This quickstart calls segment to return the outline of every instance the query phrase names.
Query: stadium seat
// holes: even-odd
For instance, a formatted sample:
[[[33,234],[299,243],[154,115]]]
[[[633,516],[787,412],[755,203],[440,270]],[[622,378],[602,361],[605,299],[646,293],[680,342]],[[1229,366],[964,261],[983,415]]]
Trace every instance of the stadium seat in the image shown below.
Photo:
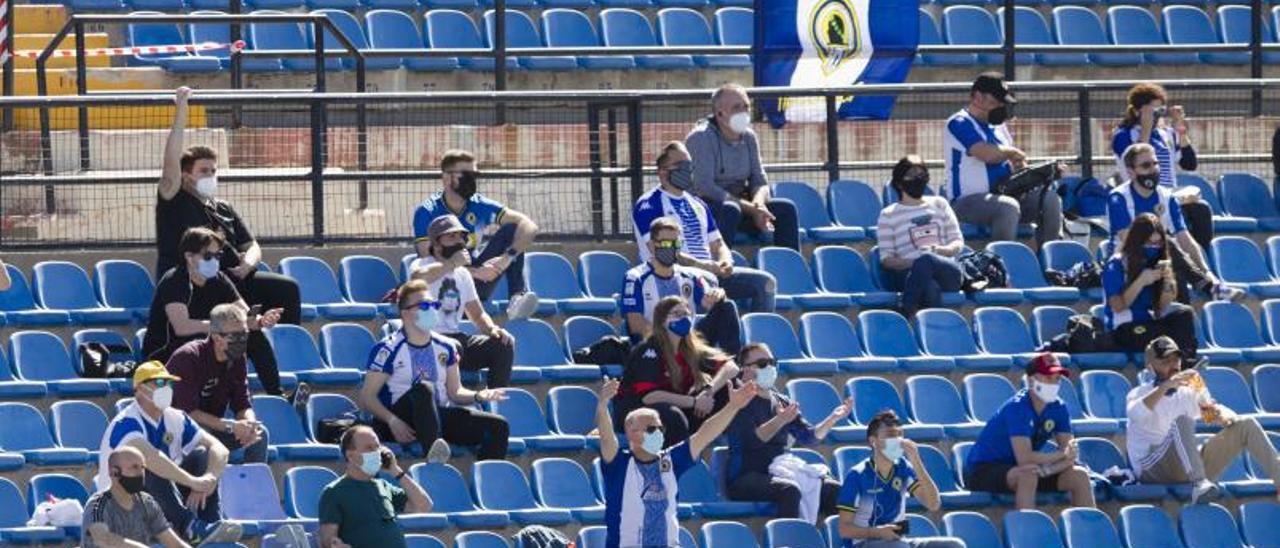
[[[394,9],[373,9],[365,14],[365,24],[369,37],[370,49],[425,49],[423,37],[411,16],[405,12]],[[455,70],[460,66],[456,57],[446,57],[411,56],[402,58],[404,66],[411,71],[444,71]]]
[[[465,12],[446,9],[436,9],[425,12],[423,26],[423,33],[427,47],[437,49],[472,49],[483,50],[485,47],[479,32],[471,18]],[[492,71],[495,66],[495,58],[483,57],[462,57],[457,59],[461,68],[480,71]],[[518,64],[514,56],[506,60],[508,70],[518,68]]]
[[[506,11],[506,44],[508,48],[539,48],[543,47],[541,38],[528,14],[522,11]],[[521,56],[514,59],[521,68],[533,70],[574,70],[578,68],[577,60],[572,56],[538,57]],[[496,11],[487,9],[483,17],[485,48],[493,48],[496,20]]]
[[[340,394],[324,393],[313,394],[308,400],[306,407],[306,425],[310,439],[319,439],[320,435],[319,423],[322,419],[338,417],[345,414],[359,412],[356,404],[346,396]]]
[[[812,271],[816,273],[817,286],[828,292],[848,296],[854,304],[865,307],[875,307],[894,306],[898,304],[898,296],[896,292],[883,291],[877,286],[863,257],[851,248],[844,246],[823,246],[815,249],[812,256]]]
[[[1037,343],[1041,345],[1046,344],[1059,335],[1065,333],[1069,319],[1077,313],[1072,309],[1064,306],[1052,305],[1043,305],[1035,308],[1032,313],[1033,330],[1036,335]],[[1078,353],[1068,356],[1064,354],[1057,357],[1064,363],[1072,363],[1083,369],[1122,369],[1129,363],[1129,356],[1123,352],[1092,352],[1090,353]],[[1062,358],[1068,357],[1069,361]]]
[[[1266,546],[1280,546],[1280,527],[1276,527],[1280,520],[1280,505],[1273,501],[1255,501],[1242,503],[1239,508],[1240,516],[1240,527],[1245,542],[1251,546],[1259,547]]]
[[[601,376],[600,366],[591,365],[573,365],[566,356],[554,330],[543,321],[535,319],[508,321],[504,328],[515,338],[515,363],[518,368],[513,368],[513,382],[537,382],[541,377],[553,382],[564,381],[585,381],[598,380]]]
[[[546,399],[546,411],[549,424],[553,431],[564,434],[586,436],[596,428],[594,415],[598,400],[596,393],[588,388],[577,386],[555,386],[549,390]],[[594,449],[598,442],[598,436],[588,436],[588,443]]]
[[[135,361],[135,352],[126,339],[117,332],[109,329],[99,328],[77,330],[73,335],[70,346],[72,350],[72,365],[79,376],[84,374],[80,349],[85,345],[91,343],[99,343],[105,346],[109,353],[108,358],[112,361],[126,362]],[[109,381],[115,391],[127,395],[132,394],[132,380],[128,378],[110,378]]]
[[[18,399],[43,399],[48,392],[45,382],[21,380],[17,378],[8,358],[4,352],[0,349],[0,399],[7,401]],[[3,459],[0,457],[0,467],[3,467]]]
[[[1114,419],[1088,416],[1084,410],[1079,393],[1071,378],[1061,376],[1060,381],[1061,387],[1059,391],[1061,400],[1067,408],[1071,419],[1073,431],[1078,436],[1090,435],[1109,436],[1116,434],[1122,429],[1120,421]]]
[[[44,261],[36,264],[33,268],[32,288],[38,304],[45,309],[68,311],[73,323],[85,325],[124,325],[131,322],[133,315],[129,310],[122,308],[106,308],[97,302],[89,277],[83,269],[74,263],[63,261]]]
[[[1105,513],[1094,508],[1068,508],[1059,515],[1059,525],[1067,548],[1122,548],[1118,533],[1109,516]]]
[[[1258,227],[1257,219],[1227,214],[1219,198],[1217,190],[1200,176],[1194,173],[1180,172],[1178,176],[1178,184],[1184,186],[1194,186],[1200,189],[1202,199],[1208,203],[1213,214],[1213,221],[1215,232],[1219,234],[1226,233],[1247,233],[1256,231]]]
[[[815,526],[804,520],[792,518],[770,519],[764,526],[764,547],[768,548],[797,547],[823,547],[826,543],[821,534]]]
[[[1209,256],[1212,261],[1213,270],[1223,282],[1247,291],[1251,295],[1264,299],[1280,297],[1280,281],[1271,274],[1261,251],[1251,239],[1241,236],[1218,236],[1213,239]]]
[[[1101,418],[1118,420],[1122,425],[1126,420],[1127,395],[1132,387],[1126,377],[1115,371],[1086,371],[1081,374],[1081,386],[1083,393],[1084,410],[1091,416]]]
[[[183,51],[178,53],[162,54],[135,54],[128,58],[129,64],[136,66],[159,66],[170,72],[181,73],[216,72],[222,67],[216,57],[198,55]],[[164,46],[183,44],[184,41],[177,25],[172,23],[154,23],[150,24],[129,24],[127,28],[129,45],[133,47]],[[182,7],[182,0],[129,0],[134,10],[132,14],[160,15],[159,11],[136,11],[139,10],[167,10],[180,11]]]
[[[1276,492],[1274,484],[1266,471],[1257,478],[1250,470],[1249,462],[1253,462],[1246,453],[1237,455],[1226,467],[1216,481],[1222,487],[1235,497],[1268,496],[1274,496]],[[1208,440],[1208,434],[1200,434],[1202,443]],[[1178,485],[1175,489],[1181,491],[1185,488]]]
[[[1219,5],[1216,11],[1219,42],[1230,44],[1248,44],[1251,40],[1251,23],[1250,16],[1251,10],[1248,6],[1238,5]],[[1272,29],[1263,16],[1262,27],[1262,40],[1264,44],[1276,44],[1276,36],[1272,33]],[[1262,55],[1264,64],[1273,64],[1280,63],[1280,52],[1272,51],[1264,51]]]
[[[277,451],[280,459],[288,461],[328,461],[341,459],[341,453],[337,445],[317,443],[310,438],[292,404],[280,396],[256,395],[252,397],[252,406],[259,420],[265,425],[270,437],[270,446]]]
[[[455,538],[453,548],[510,548],[510,545],[505,538],[498,534],[487,531],[469,531],[458,534]]]
[[[19,544],[62,543],[67,536],[61,528],[49,526],[35,527],[30,527],[26,525],[30,515],[29,507],[23,499],[23,495],[19,489],[10,479],[0,477],[0,540],[6,543]]]
[[[250,23],[248,31],[249,50],[306,50],[307,44],[300,23]],[[258,4],[252,6],[259,10],[252,13],[261,15],[274,14],[279,15],[283,13],[275,9],[292,9],[297,0],[257,0]],[[282,59],[283,66],[287,71],[311,72],[316,70],[315,58],[309,57],[287,57]],[[342,66],[339,58],[328,58],[325,62],[325,70],[341,70]]]
[[[701,548],[759,548],[759,543],[749,527],[743,523],[726,521],[714,521],[703,524],[701,530]]]
[[[989,493],[967,491],[958,484],[955,472],[952,468],[945,455],[937,448],[932,445],[921,443],[918,447],[921,458],[930,476],[939,492],[943,508],[948,509],[967,507],[985,507],[991,505],[993,499]],[[908,501],[908,507],[922,508],[917,498],[911,497]],[[920,536],[913,526],[912,531],[914,536]]]
[[[1201,312],[1202,319],[1209,343],[1216,346],[1242,351],[1246,359],[1254,363],[1280,361],[1280,346],[1268,345],[1260,334],[1251,312],[1243,304],[1219,301],[1205,303]]]
[[[963,316],[951,309],[936,308],[918,311],[914,324],[921,348],[929,355],[951,357],[959,368],[971,371],[1004,371],[1013,367],[1013,356],[988,354],[979,349],[974,340],[973,334]]]
[[[582,253],[578,257],[578,275],[580,285],[588,296],[599,298],[616,298],[621,292],[626,273],[631,267],[629,261],[620,254],[611,251],[593,250]]]
[[[1236,522],[1228,510],[1215,503],[1187,505],[1179,511],[1179,526],[1184,542],[1189,546],[1195,547],[1206,546],[1244,548]]]
[[[945,514],[943,518],[946,534],[963,540],[967,546],[978,546],[998,548],[1003,547],[1003,542],[998,535],[995,526],[984,514],[970,511],[955,511]]]
[[[217,485],[223,518],[251,525],[263,533],[270,533],[285,525],[298,525],[314,531],[317,526],[317,519],[290,518],[286,515],[282,506],[280,493],[270,467],[264,463],[227,465]],[[330,458],[338,460],[337,452]]]
[[[406,548],[447,548],[442,541],[432,535],[422,534],[405,534]],[[400,517],[403,524],[403,516]]]
[[[44,418],[36,408],[26,403],[8,402],[0,402],[0,424],[5,424],[5,428],[0,428],[0,450],[21,454],[26,463],[37,466],[79,466],[90,461],[90,454],[88,450],[76,447],[62,447],[55,442],[51,434],[51,430]]]
[[[905,436],[913,440],[922,441],[931,441],[943,438],[944,434],[943,427],[939,424],[923,424],[909,414],[896,387],[886,379],[875,376],[861,376],[849,379],[845,386],[845,394],[854,400],[853,418],[857,424],[864,425],[868,424],[876,414],[884,410],[892,410],[900,419]]]
[[[49,325],[65,325],[71,322],[71,315],[66,310],[47,310],[37,306],[30,286],[25,275],[15,266],[11,264],[5,264],[11,283],[9,289],[0,292],[0,309],[4,314],[5,323],[12,325],[44,326]]]
[[[990,354],[1011,356],[1016,366],[1023,367],[1039,354],[1037,350],[1039,344],[1033,341],[1025,321],[1019,313],[1012,309],[1001,307],[982,307],[973,312],[973,334],[980,348]],[[1059,359],[1064,363],[1070,363],[1070,357],[1064,354]]]
[[[617,309],[617,303],[612,297],[585,297],[577,284],[578,279],[571,264],[559,254],[548,252],[526,252],[524,276],[528,288],[539,296],[539,313],[546,313],[555,309],[562,315],[584,314],[601,315],[612,315]]]
[[[1240,349],[1210,345],[1206,336],[1205,323],[1202,319],[1194,323],[1198,343],[1197,356],[1206,358],[1211,365],[1238,365],[1245,361],[1244,352]],[[1135,362],[1139,361],[1138,354],[1134,353]]]
[[[931,46],[946,45],[934,19],[927,10],[921,8],[918,12],[918,42],[920,46]],[[967,54],[919,54],[918,60],[925,65],[940,66],[969,66],[977,64],[978,55],[971,53]]]
[[[559,434],[551,432],[548,427],[548,421],[541,411],[535,398],[527,391],[517,388],[506,388],[507,400],[494,401],[487,404],[491,411],[504,417],[508,422],[511,440],[521,440],[528,448],[538,451],[557,452],[582,450],[585,446],[585,440],[582,435],[572,434]]]
[[[103,260],[95,263],[93,282],[97,300],[110,308],[123,308],[129,310],[137,319],[145,321],[149,315],[149,309],[154,293],[155,285],[148,270],[137,262],[126,260]]]
[[[456,468],[447,464],[438,464],[418,463],[409,468],[411,476],[426,490],[433,501],[433,511],[445,513],[450,523],[456,527],[465,529],[480,528],[504,528],[511,522],[509,515],[504,511],[481,510],[475,506],[466,482]]]
[[[50,392],[59,397],[93,397],[104,396],[111,391],[111,383],[105,379],[85,379],[79,378],[72,364],[71,358],[66,347],[61,339],[50,333],[42,331],[20,331],[10,335],[9,346],[9,354],[12,358],[14,371],[23,380],[44,382]]]
[[[1202,44],[1216,45],[1221,43],[1207,14],[1200,7],[1180,5],[1176,6],[1167,6],[1161,11],[1166,41],[1171,44],[1185,44],[1189,45]],[[1249,63],[1250,57],[1249,52],[1203,52],[1198,54],[1201,62],[1218,65],[1240,65]]]
[[[982,7],[962,5],[945,7],[942,14],[942,33],[948,45],[998,46],[1002,44],[1002,37],[991,12]],[[1001,54],[978,54],[978,64],[995,65],[1001,63],[1003,58]]]
[[[1112,43],[1119,45],[1153,45],[1166,43],[1155,19],[1150,11],[1143,7],[1113,5],[1107,9],[1107,22],[1108,34]],[[1142,53],[1145,63],[1163,65],[1183,65],[1199,63],[1197,53],[1185,52],[1175,53]]]
[[[812,358],[804,354],[789,321],[780,315],[769,313],[749,313],[742,317],[743,332],[744,340],[767,343],[778,362],[779,372],[795,376],[834,375],[840,370],[835,359]]]
[[[568,510],[576,522],[593,524],[604,523],[605,507],[594,495],[590,485],[590,481],[584,469],[576,461],[566,458],[543,458],[533,462],[530,472],[530,479],[535,497],[540,504],[548,508]]]
[[[1065,273],[1071,270],[1075,265],[1083,263],[1094,263],[1093,255],[1085,245],[1073,240],[1056,240],[1043,243],[1040,252],[1040,262],[1046,270],[1052,270]],[[1084,292],[1090,300],[1100,301],[1104,295],[1101,287],[1093,287]]]
[[[340,322],[328,323],[321,327],[319,338],[320,351],[323,359],[330,367],[340,370],[347,369],[362,371],[367,367],[371,350],[375,343],[374,337],[367,328],[359,324]]]
[[[1222,175],[1218,182],[1218,192],[1226,213],[1236,216],[1257,219],[1259,229],[1263,231],[1273,231],[1280,230],[1280,215],[1267,184],[1256,175],[1240,172],[1229,172]]]
[[[514,464],[506,461],[489,460],[474,463],[472,467],[473,483],[477,500],[484,509],[506,512],[515,523],[522,525],[536,524],[554,527],[567,524],[572,521],[572,514],[566,509],[550,508],[542,506],[535,501],[524,473]]]
[[[282,274],[296,280],[300,289],[303,308],[312,307],[324,318],[334,320],[374,320],[378,314],[378,306],[373,304],[348,302],[341,294],[333,271],[323,260],[312,257],[302,257],[294,256],[281,260],[279,267]]]
[[[320,496],[325,486],[337,480],[339,476],[330,469],[319,466],[294,466],[286,471],[283,483],[283,498],[285,511],[291,518],[318,519]]]
[[[985,423],[977,421],[966,414],[959,392],[945,377],[934,375],[915,375],[906,380],[905,401],[911,412],[911,416],[917,421],[930,424],[941,424],[947,436],[964,439],[975,439],[981,431]]]
[[[865,310],[858,314],[858,330],[863,346],[871,356],[896,358],[901,368],[909,372],[947,372],[954,368],[955,364],[951,358],[923,355],[917,346],[910,327],[902,316],[896,312],[885,310]]]
[[[868,268],[872,277],[880,288],[901,290],[900,283],[894,280],[882,266],[878,246],[873,246],[870,250],[867,258]],[[942,292],[940,306],[945,308],[962,306],[966,300],[966,295],[960,291]],[[1016,298],[1014,302],[1020,302],[1022,298],[1022,292],[1014,289],[999,289],[976,293],[974,298],[982,302],[986,302],[983,298],[999,292],[1012,292]]]
[[[798,221],[803,234],[807,239],[821,243],[860,241],[866,237],[865,231],[859,226],[842,226],[832,221],[822,197],[815,188],[804,182],[780,182],[773,185],[774,195],[779,198],[791,200],[796,206],[798,213]]]
[[[338,275],[343,294],[349,302],[375,304],[386,317],[398,317],[398,312],[394,303],[385,303],[383,298],[400,285],[395,272],[387,262],[379,257],[368,255],[344,256],[340,261]]]
[[[754,30],[754,14],[750,3],[741,2],[741,0],[718,0],[718,4],[724,6],[738,6],[736,7],[723,7],[715,11],[712,24],[717,45],[751,46],[753,42]]]
[[[603,45],[607,47],[634,47],[659,46],[654,31],[647,18],[640,12],[624,8],[609,8],[600,12],[599,17],[600,34]],[[635,57],[635,63],[640,68],[667,70],[693,68],[695,63],[690,55],[640,55]],[[619,0],[603,0],[602,3],[607,4],[611,2],[617,4]]]
[[[56,445],[67,448],[82,449],[88,452],[90,461],[96,459],[101,442],[109,420],[105,413],[95,404],[87,401],[71,400],[55,401],[50,408],[49,417],[50,428]]]
[[[695,458],[694,465],[679,477],[677,499],[678,503],[692,505],[692,509],[701,517],[708,519],[726,519],[750,517],[760,513],[765,505],[749,502],[730,501],[721,493],[717,483],[705,463]]]
[[[416,10],[419,6],[418,0],[360,0],[362,4],[370,10],[385,9],[411,11]],[[474,0],[463,0],[474,8]],[[372,34],[367,35],[372,39]]]
[[[1180,548],[1184,546],[1180,540],[1172,522],[1163,509],[1149,505],[1128,505],[1120,509],[1119,525],[1121,534],[1126,546],[1130,548],[1146,548],[1167,547]]]
[[[1025,298],[1033,303],[1073,303],[1080,299],[1079,289],[1072,287],[1057,287],[1049,285],[1044,276],[1044,271],[1033,252],[1023,244],[1018,242],[992,242],[986,245],[986,250],[995,253],[1001,257],[1008,271],[1008,278],[1011,287],[1022,290]]]
[[[786,384],[786,390],[791,401],[799,405],[801,416],[812,425],[816,426],[826,420],[835,408],[843,403],[840,396],[832,385],[821,379],[798,378],[789,380]],[[865,442],[867,437],[865,428],[852,423],[847,416],[837,421],[826,438],[831,442],[838,443]]]
[[[835,312],[808,312],[801,316],[799,324],[799,334],[803,347],[808,355],[818,358],[835,360],[840,370],[853,373],[888,372],[897,369],[897,361],[892,358],[869,357],[862,347],[851,323],[847,317]]]
[[[672,7],[659,10],[656,22],[656,33],[662,45],[675,47],[690,46],[712,46],[716,44],[706,20],[698,11],[684,7]],[[693,55],[693,61],[697,66],[707,68],[747,68],[751,66],[751,58],[746,55]],[[672,4],[671,0],[658,0],[660,4]],[[707,0],[693,0],[704,5]]]
[[[1253,398],[1252,393],[1247,382],[1240,372],[1233,368],[1225,367],[1205,367],[1201,373],[1210,392],[1218,403],[1224,405],[1239,415],[1254,418],[1267,430],[1274,430],[1280,428],[1280,414],[1265,412],[1259,409]]]
[[[1116,467],[1121,470],[1131,469],[1125,456],[1111,441],[1103,438],[1089,437],[1078,437],[1077,441],[1079,453],[1079,461],[1095,473],[1101,475],[1105,474],[1109,468]],[[1168,497],[1169,491],[1165,485],[1141,483],[1134,483],[1126,485],[1109,485],[1109,492],[1119,501],[1126,502],[1149,500],[1161,500]]]
[[[1026,6],[1017,6],[1014,13],[1015,17],[1015,41],[1018,45],[1027,46],[1054,45],[1055,43],[1048,24],[1040,13],[1034,8]],[[1089,64],[1088,54],[1083,53],[1036,53],[1032,54],[1017,54],[1018,64],[1029,64],[1032,57],[1037,64],[1048,66],[1076,66]],[[998,8],[996,14],[996,18],[1000,26],[1002,38],[1005,33],[1003,8]]]
[[[563,327],[564,341],[564,348],[572,358],[574,352],[587,348],[607,336],[619,336],[618,329],[608,322],[600,318],[591,316],[574,316],[566,320]],[[605,375],[610,377],[621,378],[623,371],[623,366],[620,362],[613,364],[601,364],[601,368]]]
[[[986,422],[990,420],[1004,403],[1018,391],[1007,378],[1001,375],[988,373],[975,373],[966,375],[962,381],[964,399],[969,415],[980,422]]]
[[[186,34],[191,44],[199,44],[207,42],[212,42],[222,44],[230,43],[230,25],[226,24],[206,23],[188,23]],[[277,58],[242,58],[240,61],[242,70],[248,73],[270,73],[283,71],[283,66],[281,60]],[[201,9],[193,12],[189,15],[225,15],[225,13],[205,10],[215,9],[224,10],[228,9],[229,2],[222,0],[192,0],[190,5]],[[204,54],[217,58],[224,69],[231,67],[229,48],[208,51]],[[248,39],[248,30],[242,27],[242,36]],[[302,2],[295,0],[290,0],[300,6]]]
[[[1272,236],[1266,239],[1266,252],[1269,269],[1273,276],[1280,271],[1280,236]]]
[[[476,0],[422,0],[421,4],[429,10],[441,9],[470,10],[476,8],[478,4]],[[515,0],[508,6],[513,9],[519,7],[530,7],[535,4],[530,0]]]
[[[265,332],[277,358],[280,372],[293,373],[300,381],[323,386],[343,385],[353,386],[363,381],[363,369],[332,369],[323,360],[314,340],[305,328],[291,324],[278,324]]]
[[[826,197],[828,212],[832,220],[840,226],[855,227],[862,229],[866,237],[875,238],[880,210],[876,193],[867,183],[857,180],[838,180],[830,183],[827,188]]]
[[[83,505],[89,497],[88,491],[83,483],[74,476],[67,474],[48,473],[35,475],[28,480],[26,496],[28,513],[33,515],[36,506],[41,502],[47,501],[51,498],[60,499],[73,499],[78,501]],[[78,526],[62,528],[69,536],[74,538],[79,537],[80,533]]]
[[[1010,548],[1060,548],[1064,546],[1058,531],[1051,517],[1038,510],[1012,510],[1004,513],[1003,520],[1006,546]]]
[[[553,8],[542,11],[541,20],[544,39],[548,47],[559,48],[598,47],[603,45],[592,24],[585,14],[577,10],[560,8]],[[577,56],[577,63],[583,68],[597,70],[625,70],[637,66],[633,56]]]
[[[1280,413],[1280,365],[1266,364],[1254,368],[1252,372],[1253,384],[1253,392],[1260,410],[1266,413]]]
[[[774,276],[777,282],[777,295],[780,299],[785,298],[799,308],[805,310],[839,310],[848,308],[850,304],[850,295],[822,291],[814,284],[813,275],[802,256],[795,250],[782,247],[763,247],[757,253],[757,263],[759,268]]]
[[[582,548],[603,548],[606,546],[607,532],[607,528],[602,525],[582,527],[578,533],[576,546]]]

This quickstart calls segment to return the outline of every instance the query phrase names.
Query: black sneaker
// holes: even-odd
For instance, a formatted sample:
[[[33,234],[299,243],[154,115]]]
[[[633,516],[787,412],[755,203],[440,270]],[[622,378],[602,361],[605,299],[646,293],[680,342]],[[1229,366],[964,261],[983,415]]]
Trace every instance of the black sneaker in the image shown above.
[[[307,404],[311,395],[312,391],[308,384],[300,382],[297,388],[290,397],[291,402],[298,415],[305,418]]]

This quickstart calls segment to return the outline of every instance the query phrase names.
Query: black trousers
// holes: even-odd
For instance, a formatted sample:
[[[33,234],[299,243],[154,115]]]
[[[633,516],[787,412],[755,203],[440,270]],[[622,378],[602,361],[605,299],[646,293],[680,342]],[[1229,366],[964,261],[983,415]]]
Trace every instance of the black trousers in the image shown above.
[[[728,483],[726,491],[729,498],[738,501],[771,502],[775,504],[777,509],[776,518],[798,518],[802,494],[797,484],[789,480],[772,477],[769,473],[753,472],[746,472]],[[841,487],[840,483],[833,479],[827,478],[822,482],[819,514],[828,515],[835,513],[838,494]]]
[[[1206,202],[1202,200],[1179,205],[1188,231],[1192,237],[1204,250],[1208,250],[1215,235],[1212,219],[1212,210]]]
[[[736,355],[741,347],[740,323],[739,322],[737,305],[731,300],[726,298],[711,307],[694,327],[706,341],[731,355]]]
[[[656,411],[665,430],[664,437],[664,449],[670,447],[688,439],[692,433],[697,431],[705,421],[725,406],[728,401],[728,385],[715,392],[713,410],[704,417],[698,417],[695,413],[693,408],[684,408],[668,403],[645,404],[639,407],[649,408]],[[628,408],[624,408],[617,411],[613,418],[616,431],[625,431],[625,416],[638,407]]]
[[[489,260],[505,254],[515,243],[516,223],[502,225],[494,235],[487,239],[483,251],[472,256],[472,266],[478,266]],[[514,256],[510,265],[502,275],[506,278],[508,285],[508,294],[513,296],[526,292],[524,276],[524,253]],[[483,301],[489,300],[499,280],[486,282],[476,279],[475,284],[478,298]]]
[[[436,439],[444,438],[448,443],[477,448],[477,460],[488,460],[505,459],[509,437],[509,425],[502,416],[466,407],[437,407],[433,388],[425,384],[417,384],[390,406],[390,411],[413,428],[424,451],[428,450]],[[382,440],[394,440],[389,425],[374,417],[373,428]]]
[[[1214,287],[1208,273],[1198,267],[1193,261],[1189,255],[1176,245],[1169,245],[1170,261],[1171,261],[1177,284],[1177,302],[1190,305],[1190,289],[1211,293]],[[1202,246],[1203,251],[1209,249]]]
[[[1128,352],[1143,352],[1150,341],[1160,336],[1170,336],[1187,357],[1195,357],[1198,345],[1195,329],[1196,318],[1191,307],[1178,303],[1171,303],[1167,313],[1158,319],[1142,322],[1129,322],[1116,327],[1113,334],[1115,342]]]
[[[486,385],[490,388],[501,388],[509,385],[514,357],[514,347],[503,343],[500,339],[484,335],[467,335],[463,333],[448,333],[443,335],[459,342],[462,348],[460,363],[460,368],[469,371],[476,371],[487,368]]]
[[[301,303],[300,290],[295,279],[279,274],[254,270],[245,279],[237,280],[231,275],[242,297],[249,306],[261,305],[263,311],[275,308],[283,308],[280,323],[301,324]]]
[[[154,473],[146,473],[145,478],[145,491],[153,497],[161,508],[165,518],[179,537],[190,539],[192,521],[199,519],[207,524],[220,521],[220,502],[217,488],[207,496],[203,508],[198,511],[186,507],[187,498],[191,492],[189,488],[177,484]],[[199,477],[207,472],[209,455],[207,450],[202,445],[184,457],[180,468],[193,476]]]

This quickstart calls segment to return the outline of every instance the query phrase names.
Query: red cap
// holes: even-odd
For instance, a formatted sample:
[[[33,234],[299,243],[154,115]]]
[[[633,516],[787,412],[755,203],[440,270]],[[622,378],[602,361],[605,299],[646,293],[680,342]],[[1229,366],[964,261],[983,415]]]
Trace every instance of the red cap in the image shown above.
[[[1052,353],[1042,353],[1031,360],[1026,367],[1025,371],[1028,375],[1037,374],[1047,375],[1060,374],[1067,377],[1071,376],[1070,370],[1062,366],[1056,356]]]

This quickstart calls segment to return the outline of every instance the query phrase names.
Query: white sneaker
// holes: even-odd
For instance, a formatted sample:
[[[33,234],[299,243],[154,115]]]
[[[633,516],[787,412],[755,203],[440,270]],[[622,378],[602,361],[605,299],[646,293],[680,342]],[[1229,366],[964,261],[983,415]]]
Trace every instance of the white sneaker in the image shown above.
[[[239,541],[242,536],[243,528],[239,523],[224,520],[218,522],[204,537],[198,545],[203,546],[208,544],[229,543]]]
[[[511,297],[506,311],[508,319],[513,320],[517,320],[529,318],[536,312],[539,302],[537,294],[531,291],[528,291]]]
[[[1221,497],[1221,491],[1217,485],[1206,479],[1202,479],[1194,484],[1190,504],[1194,505],[1208,503]]]
[[[279,527],[275,532],[275,545],[281,548],[310,548],[310,544],[307,538],[306,533],[302,526],[295,524],[289,524]]]
[[[427,453],[426,459],[428,463],[435,464],[441,464],[447,462],[451,457],[451,449],[449,444],[442,438],[438,438],[432,444]]]
[[[1213,298],[1218,301],[1237,302],[1243,299],[1246,294],[1243,290],[1223,284],[1218,284],[1213,291]]]

